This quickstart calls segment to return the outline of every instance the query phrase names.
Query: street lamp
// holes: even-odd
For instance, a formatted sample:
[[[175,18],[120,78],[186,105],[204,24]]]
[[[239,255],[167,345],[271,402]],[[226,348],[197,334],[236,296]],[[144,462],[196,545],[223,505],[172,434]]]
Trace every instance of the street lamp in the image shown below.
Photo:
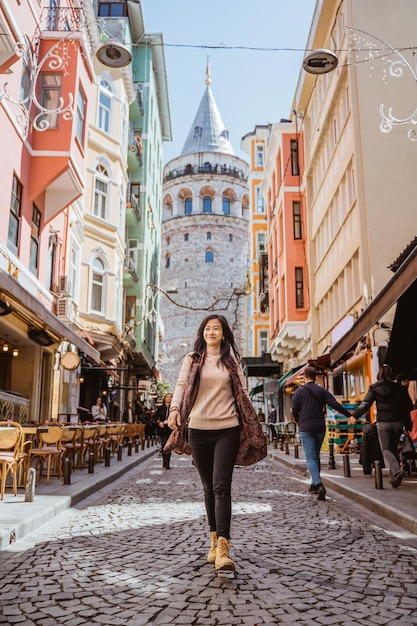
[[[338,58],[334,53],[326,49],[319,49],[310,52],[305,58],[302,64],[303,69],[308,73],[318,75],[327,73],[332,71],[338,66]]]

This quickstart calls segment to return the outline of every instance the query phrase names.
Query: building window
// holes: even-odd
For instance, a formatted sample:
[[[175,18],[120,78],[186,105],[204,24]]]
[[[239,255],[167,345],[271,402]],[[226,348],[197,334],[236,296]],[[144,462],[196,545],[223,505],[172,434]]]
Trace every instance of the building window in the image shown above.
[[[211,232],[207,232],[206,238],[208,239],[206,240],[211,240],[212,237]]]
[[[231,234],[228,235],[228,240],[229,242],[233,242],[233,235]]]
[[[220,136],[227,140],[229,140],[229,131],[225,129],[221,131]]]
[[[191,214],[192,212],[192,198],[187,198],[185,199],[184,208],[184,213],[187,214]]]
[[[223,209],[223,214],[226,215],[230,215],[230,199],[226,197],[223,197],[222,203]]]
[[[41,225],[41,214],[38,208],[33,203],[32,212],[31,237],[30,246],[29,267],[30,271],[36,275],[38,274],[39,250],[40,237]]]
[[[22,185],[16,176],[14,174],[13,179],[11,195],[10,209],[8,233],[8,245],[17,255],[20,230],[20,221],[22,202]]]
[[[91,310],[100,313],[104,313],[104,272],[105,272],[103,263],[99,258],[95,258],[91,266],[91,284],[90,288],[91,300]]]
[[[70,291],[71,295],[74,300],[78,300],[78,282],[79,260],[79,249],[77,245],[73,244],[71,249],[70,262],[70,277],[69,275]]]
[[[296,308],[304,308],[304,296],[303,273],[303,268],[295,268],[295,279],[296,301]]]
[[[194,130],[194,136],[197,137],[202,137],[202,133],[203,131],[202,127],[198,126],[196,126]]]
[[[168,253],[165,258],[165,268],[170,268],[171,258],[171,257]]]
[[[58,114],[56,111],[60,105],[61,98],[62,74],[47,74],[45,73],[41,75],[40,102],[42,107],[51,112],[40,115],[40,119],[41,125],[46,123],[48,128],[58,128]]]
[[[189,241],[189,235],[187,232],[184,236],[184,241]]]
[[[301,212],[301,203],[297,201],[293,203],[293,231],[294,239],[297,240],[302,239],[302,235]]]
[[[210,263],[214,261],[214,253],[211,251],[206,251],[205,256],[205,261],[206,263]]]
[[[262,254],[266,254],[266,233],[264,232],[257,232],[256,236],[257,250],[257,259],[260,259]]]
[[[260,190],[260,186],[256,186],[256,207],[257,213],[264,213],[265,211],[265,206],[264,199],[261,195]]]
[[[107,133],[110,131],[111,112],[111,106],[113,94],[111,85],[108,81],[102,80],[100,84],[99,102],[98,115],[98,127],[102,130]]]
[[[93,214],[97,217],[104,219],[106,218],[107,195],[108,191],[108,177],[107,170],[101,165],[97,167],[97,173],[95,179],[94,203],[93,206]]]
[[[125,6],[126,2],[122,2],[100,2],[98,8],[98,17],[126,17]]]
[[[125,309],[125,323],[130,326],[134,325],[136,318],[136,296],[126,296]]]
[[[264,330],[260,330],[262,331],[259,331],[259,348],[261,355],[267,353],[268,351],[268,331]]]
[[[299,155],[298,140],[291,140],[290,144],[291,154],[291,172],[293,176],[298,176],[300,172],[299,167]]]
[[[257,146],[257,167],[263,167],[264,163],[264,150],[263,146]]]
[[[86,108],[86,99],[83,91],[81,87],[77,91],[76,112],[76,128],[75,130],[77,139],[78,139],[81,145],[83,145],[84,139],[85,120]]]
[[[209,162],[205,162],[203,168],[205,173],[206,172],[210,172],[212,169],[211,164]]]
[[[205,196],[203,199],[203,213],[211,213],[212,209],[212,198],[209,196]]]

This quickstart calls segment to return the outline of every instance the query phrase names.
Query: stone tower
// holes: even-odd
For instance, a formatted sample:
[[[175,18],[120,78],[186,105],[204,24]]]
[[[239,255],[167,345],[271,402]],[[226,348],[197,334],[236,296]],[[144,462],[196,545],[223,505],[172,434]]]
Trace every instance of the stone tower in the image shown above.
[[[247,182],[249,165],[235,155],[212,92],[209,68],[207,66],[206,89],[180,156],[168,162],[164,169],[161,257],[160,311],[164,332],[160,347],[160,361],[158,367],[163,379],[175,385],[183,356],[192,350],[198,327],[207,314],[216,313],[226,316],[233,330],[240,352],[244,352],[243,337],[248,281],[247,276],[249,203]]]

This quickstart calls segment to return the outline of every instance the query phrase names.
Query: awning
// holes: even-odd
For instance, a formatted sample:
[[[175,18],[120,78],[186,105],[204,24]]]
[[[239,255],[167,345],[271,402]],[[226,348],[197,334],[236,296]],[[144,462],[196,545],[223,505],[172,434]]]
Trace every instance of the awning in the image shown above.
[[[242,363],[245,375],[246,377],[259,377],[257,378],[282,375],[282,367],[280,363],[273,361],[269,353],[265,353],[259,357],[242,357]]]
[[[278,382],[279,388],[281,388],[287,384],[288,384],[289,379],[296,375],[299,370],[303,367],[306,367],[304,366],[298,366],[300,367],[293,368],[285,375],[281,378],[280,378]]]
[[[392,278],[375,298],[353,325],[349,331],[330,349],[330,367],[334,368],[348,357],[349,353],[353,351],[359,341],[381,318],[398,300],[416,280],[417,274],[417,248],[415,248],[400,267]]]
[[[416,319],[417,315],[416,311],[417,297],[417,281],[416,279],[403,295],[398,300],[388,348],[384,359],[392,368],[396,376],[402,374],[406,375],[409,379],[416,380],[417,376],[417,328]]]
[[[29,325],[31,320],[42,327],[51,332],[62,341],[65,340],[75,345],[79,350],[83,352],[97,363],[100,363],[100,353],[82,338],[74,330],[59,319],[36,298],[20,285],[18,281],[0,269],[0,291],[2,291],[6,299],[10,301],[11,306],[17,315],[24,310],[25,312],[25,320]]]
[[[262,384],[251,389],[250,393],[249,391],[249,396],[252,397],[257,394],[262,393],[264,389],[264,385]]]

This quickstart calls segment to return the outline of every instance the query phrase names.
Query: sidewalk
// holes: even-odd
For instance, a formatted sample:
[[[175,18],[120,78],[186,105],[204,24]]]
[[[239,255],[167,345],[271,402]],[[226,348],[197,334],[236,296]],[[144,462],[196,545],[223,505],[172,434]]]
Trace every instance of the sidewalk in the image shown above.
[[[0,550],[6,548],[13,537],[18,540],[33,531],[72,506],[113,482],[150,457],[158,453],[159,445],[155,444],[143,450],[139,447],[137,454],[133,448],[131,457],[127,455],[127,448],[123,448],[122,458],[119,462],[116,455],[111,459],[109,467],[105,467],[103,462],[94,466],[94,473],[88,473],[88,468],[78,469],[71,474],[71,485],[64,485],[62,480],[52,476],[48,485],[44,477],[36,487],[34,501],[25,503],[25,492],[24,488],[18,488],[17,497],[14,496],[10,487],[6,489],[4,500],[0,502]]]
[[[393,489],[389,482],[388,471],[383,468],[383,488],[378,490],[375,486],[375,476],[374,471],[371,476],[363,474],[362,467],[359,463],[359,454],[348,454],[350,473],[351,477],[344,477],[344,455],[334,454],[336,469],[329,469],[329,454],[323,452],[321,456],[322,468],[321,475],[326,488],[351,499],[360,505],[396,524],[411,533],[417,535],[417,474],[413,473],[413,477],[406,477],[399,488]],[[269,457],[305,475],[308,473],[301,445],[299,445],[299,459],[294,458],[294,445],[289,445],[289,455],[269,444]]]
[[[154,445],[127,456],[127,448],[123,449],[122,461],[118,461],[116,457],[112,457],[110,467],[105,467],[103,463],[97,464],[92,474],[88,473],[88,469],[75,471],[71,476],[71,485],[65,485],[54,476],[48,486],[44,479],[36,487],[34,502],[25,502],[25,491],[20,488],[16,497],[7,489],[4,500],[0,504],[0,551],[9,545],[12,534],[18,540],[77,503],[111,483],[153,455],[158,453],[159,445]],[[387,472],[383,469],[383,489],[375,489],[375,476],[365,476],[358,462],[358,455],[349,455],[350,477],[344,477],[343,455],[335,455],[336,469],[328,469],[329,461],[329,453],[322,453],[322,477],[328,491],[337,492],[410,532],[417,535],[417,473],[411,478],[405,478],[400,488],[394,490],[389,483]],[[301,445],[299,447],[299,459],[294,458],[294,445],[289,445],[289,455],[269,444],[269,458],[305,475],[306,467]]]

